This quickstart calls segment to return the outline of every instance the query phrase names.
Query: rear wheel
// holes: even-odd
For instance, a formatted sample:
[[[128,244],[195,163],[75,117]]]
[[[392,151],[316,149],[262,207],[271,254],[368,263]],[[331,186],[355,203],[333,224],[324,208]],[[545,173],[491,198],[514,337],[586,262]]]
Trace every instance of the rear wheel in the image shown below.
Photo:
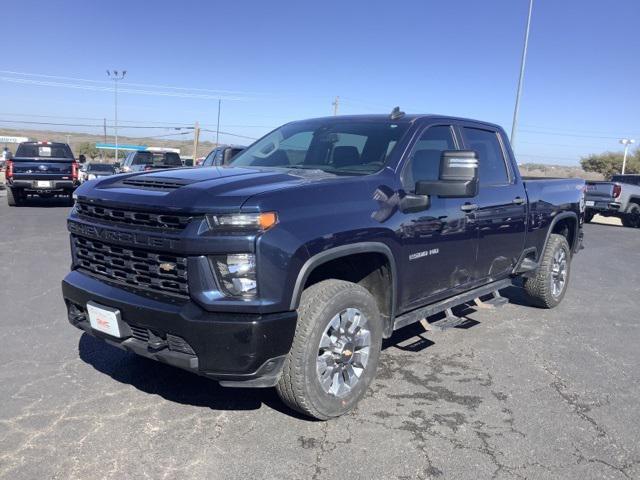
[[[22,192],[20,189],[7,187],[7,202],[9,206],[17,206],[22,204],[23,198]]]
[[[593,211],[588,210],[585,212],[585,216],[584,219],[585,223],[590,223],[592,220],[595,214]]]
[[[375,299],[365,288],[353,283],[331,279],[314,284],[303,292],[299,309],[299,316],[292,348],[285,361],[282,375],[276,388],[281,399],[290,407],[306,415],[323,420],[342,415],[353,408],[365,393],[375,375],[380,354],[382,339],[382,321]]]
[[[628,206],[626,213],[622,217],[622,222],[625,227],[636,228],[640,228],[640,205],[636,204],[637,203],[633,203]]]
[[[558,234],[551,234],[546,247],[539,267],[536,273],[535,277],[525,279],[524,286],[534,305],[543,308],[552,308],[558,305],[562,300],[565,294],[569,280],[571,254],[569,245],[565,237]]]

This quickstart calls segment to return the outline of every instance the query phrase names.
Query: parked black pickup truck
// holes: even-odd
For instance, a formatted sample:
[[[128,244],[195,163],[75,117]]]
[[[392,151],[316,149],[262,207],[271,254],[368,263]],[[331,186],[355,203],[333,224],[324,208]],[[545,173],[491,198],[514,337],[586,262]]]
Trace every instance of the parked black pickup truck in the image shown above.
[[[504,131],[494,124],[435,115],[406,115],[396,111],[390,115],[332,117],[289,123],[265,136],[234,158],[229,167],[173,170],[116,176],[82,185],[77,192],[77,202],[69,217],[73,266],[61,285],[71,324],[120,348],[218,380],[225,387],[275,387],[286,404],[303,413],[323,420],[340,415],[354,407],[375,376],[382,341],[399,328],[427,318],[433,326],[452,327],[462,322],[451,315],[451,307],[502,289],[521,276],[533,304],[549,309],[563,300],[569,280],[571,257],[581,247],[584,206],[583,180],[526,180],[521,177]],[[432,314],[447,312],[444,319]]]
[[[44,197],[59,195],[67,197],[71,203],[73,192],[79,184],[78,172],[79,167],[69,146],[65,143],[49,142],[24,142],[18,146],[15,157],[7,162],[5,173],[6,179],[8,206],[15,206],[24,202],[29,194]]]

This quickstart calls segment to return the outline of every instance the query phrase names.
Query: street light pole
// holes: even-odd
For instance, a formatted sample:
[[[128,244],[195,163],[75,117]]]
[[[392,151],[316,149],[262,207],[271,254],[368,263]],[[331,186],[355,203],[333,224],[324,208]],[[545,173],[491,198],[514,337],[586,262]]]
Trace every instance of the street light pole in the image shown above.
[[[219,145],[219,133],[220,121],[221,103],[221,99],[219,99],[218,102],[217,122],[216,131],[216,147],[220,146]]]
[[[107,70],[107,75],[114,80],[115,86],[115,122],[114,126],[115,132],[115,161],[118,162],[118,155],[119,151],[118,146],[118,81],[123,79],[128,71],[124,70],[120,72],[116,70],[111,71]]]
[[[624,150],[623,161],[622,170],[621,174],[625,174],[627,156],[628,154],[629,145],[635,143],[635,139],[622,138],[619,142],[624,145]]]
[[[521,94],[524,76],[527,53],[531,19],[533,4],[533,0],[529,0],[529,7],[523,48],[521,61],[521,65],[514,110],[512,127],[510,140],[512,148],[514,148],[517,126]]]

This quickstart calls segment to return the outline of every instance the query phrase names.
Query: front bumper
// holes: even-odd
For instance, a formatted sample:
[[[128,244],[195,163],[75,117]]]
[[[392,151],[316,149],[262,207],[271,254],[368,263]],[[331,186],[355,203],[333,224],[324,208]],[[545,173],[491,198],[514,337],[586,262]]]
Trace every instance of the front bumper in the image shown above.
[[[71,271],[62,282],[62,290],[71,324],[118,347],[219,381],[226,386],[266,387],[275,385],[280,375],[285,357],[291,347],[296,325],[297,316],[295,311],[269,314],[249,314],[208,312],[192,301],[175,301],[164,298],[151,298],[120,289],[76,271]],[[119,310],[123,321],[126,325],[122,338],[111,337],[91,329],[85,308],[89,301]],[[185,348],[173,348],[175,336],[187,343]],[[148,331],[149,337],[146,342],[133,332]]]

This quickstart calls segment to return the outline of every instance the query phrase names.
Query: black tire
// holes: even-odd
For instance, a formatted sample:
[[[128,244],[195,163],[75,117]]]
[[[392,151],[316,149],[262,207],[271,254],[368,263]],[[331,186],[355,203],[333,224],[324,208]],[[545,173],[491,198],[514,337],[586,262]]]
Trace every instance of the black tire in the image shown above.
[[[564,236],[557,234],[551,234],[544,251],[540,265],[534,277],[526,278],[524,284],[525,289],[529,296],[532,304],[541,308],[553,308],[561,302],[566,292],[569,282],[570,276],[571,254],[569,244]],[[554,257],[563,251],[566,261],[566,270],[564,276],[564,281],[561,289],[554,291]]]
[[[383,328],[380,313],[374,298],[366,289],[354,283],[331,279],[314,284],[303,292],[298,312],[298,320],[292,347],[286,359],[281,377],[276,387],[278,393],[283,402],[293,409],[306,415],[322,420],[342,415],[354,408],[366,391],[375,376],[381,349]],[[349,308],[356,308],[365,316],[370,334],[370,344],[367,362],[359,378],[350,391],[340,397],[325,391],[321,384],[316,364],[319,353],[323,350],[319,343],[334,317]],[[352,352],[346,354],[355,358],[355,346]]]
[[[21,204],[22,202],[22,193],[19,189],[13,188],[9,188],[8,186],[7,191],[7,200],[8,206],[17,206]]]
[[[590,223],[592,220],[595,214],[593,211],[590,211],[588,209],[585,213],[584,222],[586,223]]]
[[[625,227],[634,228],[640,228],[640,205],[635,203],[631,203],[624,214],[621,219],[622,223]]]

